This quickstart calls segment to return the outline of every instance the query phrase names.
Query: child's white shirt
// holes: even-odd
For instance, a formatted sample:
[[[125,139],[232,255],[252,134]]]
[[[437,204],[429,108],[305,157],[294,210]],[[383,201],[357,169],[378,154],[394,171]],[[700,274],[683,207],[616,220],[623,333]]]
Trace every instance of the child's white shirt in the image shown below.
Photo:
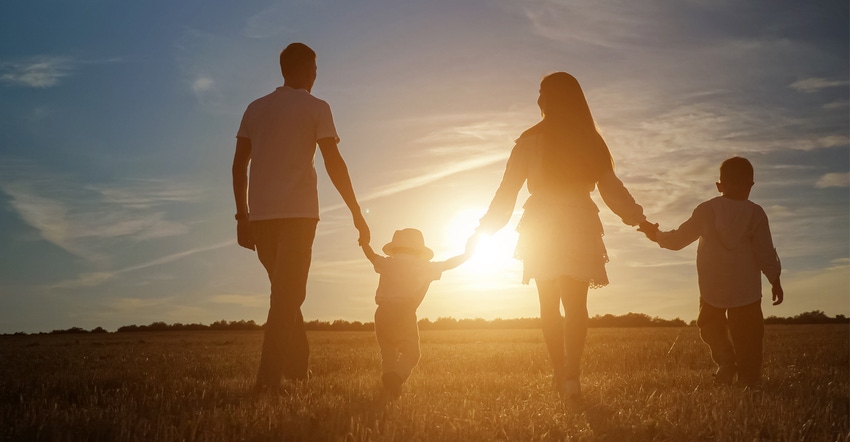
[[[375,301],[378,305],[389,304],[411,306],[416,309],[421,303],[432,281],[439,280],[446,267],[445,262],[432,262],[415,256],[404,254],[400,254],[390,257],[377,255],[373,262],[375,271],[381,275],[376,293]]]
[[[772,241],[767,215],[760,206],[748,200],[735,200],[724,197],[717,197],[699,205],[693,212],[692,216],[677,229],[667,232],[658,232],[657,241],[662,248],[678,250],[699,239],[697,254],[697,271],[701,298],[710,305],[720,308],[733,308],[753,303],[761,299],[761,272],[772,284],[778,281],[781,271],[781,265]]]

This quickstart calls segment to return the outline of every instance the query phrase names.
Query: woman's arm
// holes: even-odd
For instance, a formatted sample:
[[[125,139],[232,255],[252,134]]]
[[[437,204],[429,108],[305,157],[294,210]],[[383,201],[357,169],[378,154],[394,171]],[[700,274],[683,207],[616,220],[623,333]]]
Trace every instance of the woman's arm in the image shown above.
[[[499,230],[507,224],[513,213],[519,191],[527,178],[527,167],[528,159],[527,150],[523,148],[519,140],[517,144],[513,149],[507,163],[502,180],[491,202],[486,214],[481,218],[477,233],[491,234]]]
[[[626,224],[632,226],[638,225],[647,220],[641,206],[637,204],[620,179],[615,174],[612,168],[607,170],[597,183],[600,195],[607,206],[616,214],[621,217],[622,221]]]

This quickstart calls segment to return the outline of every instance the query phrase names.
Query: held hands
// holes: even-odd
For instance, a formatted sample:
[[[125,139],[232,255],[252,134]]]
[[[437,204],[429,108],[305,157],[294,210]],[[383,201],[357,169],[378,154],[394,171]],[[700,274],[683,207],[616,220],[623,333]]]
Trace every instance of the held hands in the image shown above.
[[[358,244],[362,247],[370,244],[371,239],[371,235],[370,230],[361,212],[359,211],[353,214],[354,220],[354,224],[359,233]]]
[[[480,234],[476,233],[469,237],[465,245],[465,249],[464,254],[467,258],[471,257],[475,251],[480,240]]]
[[[637,230],[644,233],[648,239],[654,242],[657,242],[657,236],[659,224],[657,223],[652,223],[648,221],[644,221],[639,224],[639,226]]]
[[[253,240],[251,226],[250,222],[246,219],[242,219],[237,221],[237,242],[239,246],[246,248],[250,250],[255,250],[255,244]]]

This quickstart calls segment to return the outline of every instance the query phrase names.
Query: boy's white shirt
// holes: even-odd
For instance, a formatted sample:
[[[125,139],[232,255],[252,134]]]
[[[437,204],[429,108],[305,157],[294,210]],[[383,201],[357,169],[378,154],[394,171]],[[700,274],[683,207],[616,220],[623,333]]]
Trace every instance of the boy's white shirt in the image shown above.
[[[692,216],[677,229],[667,232],[658,232],[657,240],[660,247],[678,250],[699,239],[697,254],[697,267],[700,295],[706,303],[719,308],[733,308],[753,303],[761,299],[761,272],[773,285],[781,274],[781,265],[773,244],[766,214],[760,206],[748,200],[735,200],[723,197],[717,197],[699,205],[693,212]]]
[[[271,93],[252,102],[245,111],[236,137],[248,138],[252,145],[248,195],[251,221],[286,218],[319,218],[317,175],[314,164],[318,139],[329,138],[338,139],[330,107],[326,102],[313,96],[307,90],[281,86]]]
[[[377,255],[373,262],[375,271],[380,274],[380,278],[375,298],[376,303],[380,305],[386,303],[397,303],[417,307],[421,304],[432,281],[439,280],[445,268],[445,262],[433,262],[411,255],[399,254],[391,257]]]

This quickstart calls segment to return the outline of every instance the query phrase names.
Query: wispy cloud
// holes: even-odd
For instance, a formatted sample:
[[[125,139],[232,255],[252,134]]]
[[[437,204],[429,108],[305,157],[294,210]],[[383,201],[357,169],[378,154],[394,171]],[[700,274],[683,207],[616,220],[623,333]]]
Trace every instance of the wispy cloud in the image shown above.
[[[509,151],[503,151],[494,153],[482,154],[463,161],[453,161],[445,164],[437,170],[432,171],[413,177],[397,181],[376,190],[363,197],[366,201],[392,195],[426,185],[448,176],[497,163],[504,162],[509,155]]]
[[[48,88],[58,86],[65,78],[70,76],[82,66],[87,65],[96,65],[120,62],[125,59],[118,57],[85,60],[69,56],[53,55],[39,55],[24,59],[16,60],[0,61],[0,83],[10,87]]]
[[[550,0],[538,0],[523,3],[524,13],[531,24],[533,31],[542,37],[562,42],[570,42],[593,47],[612,47],[625,44],[639,44],[638,40],[648,35],[649,21],[640,16],[649,13],[644,6],[625,2],[613,5],[606,5],[598,3],[586,4],[567,3]],[[601,34],[597,29],[607,29]]]
[[[142,263],[110,271],[91,272],[83,274],[74,279],[64,281],[51,285],[50,288],[67,288],[90,287],[99,285],[112,279],[122,274],[165,264],[182,259],[189,256],[235,245],[235,240],[228,240],[204,247],[200,247],[175,253]]]
[[[846,172],[842,173],[828,173],[819,178],[817,182],[815,183],[815,187],[819,188],[840,187],[850,187],[850,172]]]
[[[291,1],[286,4],[276,5],[268,8],[247,18],[245,21],[244,35],[250,38],[263,39],[273,37],[278,34],[292,30],[290,23],[297,15],[293,14]]]
[[[405,178],[393,180],[370,191],[358,196],[358,200],[364,202],[386,197],[424,186],[453,175],[505,162],[511,152],[506,146],[519,130],[514,124],[507,123],[514,117],[513,112],[502,115],[454,116],[448,120],[446,116],[433,117],[434,121],[446,123],[450,121],[454,124],[446,128],[430,132],[419,137],[410,143],[415,146],[415,165],[399,173]],[[341,204],[323,208],[320,212],[324,213],[346,207]],[[435,123],[426,117],[416,120],[420,124],[428,126]],[[397,120],[396,125],[404,125],[411,122]]]
[[[64,56],[37,56],[23,61],[7,62],[0,63],[0,82],[10,86],[38,88],[48,88],[58,85],[61,79],[70,75],[77,65],[73,58]]]
[[[796,81],[788,86],[800,92],[810,93],[817,92],[823,89],[846,86],[850,83],[846,80],[833,80],[822,78],[813,77]]]
[[[182,235],[188,231],[188,227],[180,222],[169,219],[164,206],[169,203],[187,201],[197,192],[176,183],[153,180],[126,180],[107,185],[81,184],[76,177],[49,171],[30,162],[0,159],[0,190],[9,197],[12,208],[22,220],[38,231],[43,238],[72,254],[93,262],[107,260],[101,249],[108,241],[119,239],[137,242],[150,239]]]
[[[268,294],[262,293],[264,294],[252,295],[230,294],[223,294],[215,295],[210,298],[210,302],[217,304],[221,304],[234,305],[242,307],[263,307],[267,306],[269,302],[268,298]]]

